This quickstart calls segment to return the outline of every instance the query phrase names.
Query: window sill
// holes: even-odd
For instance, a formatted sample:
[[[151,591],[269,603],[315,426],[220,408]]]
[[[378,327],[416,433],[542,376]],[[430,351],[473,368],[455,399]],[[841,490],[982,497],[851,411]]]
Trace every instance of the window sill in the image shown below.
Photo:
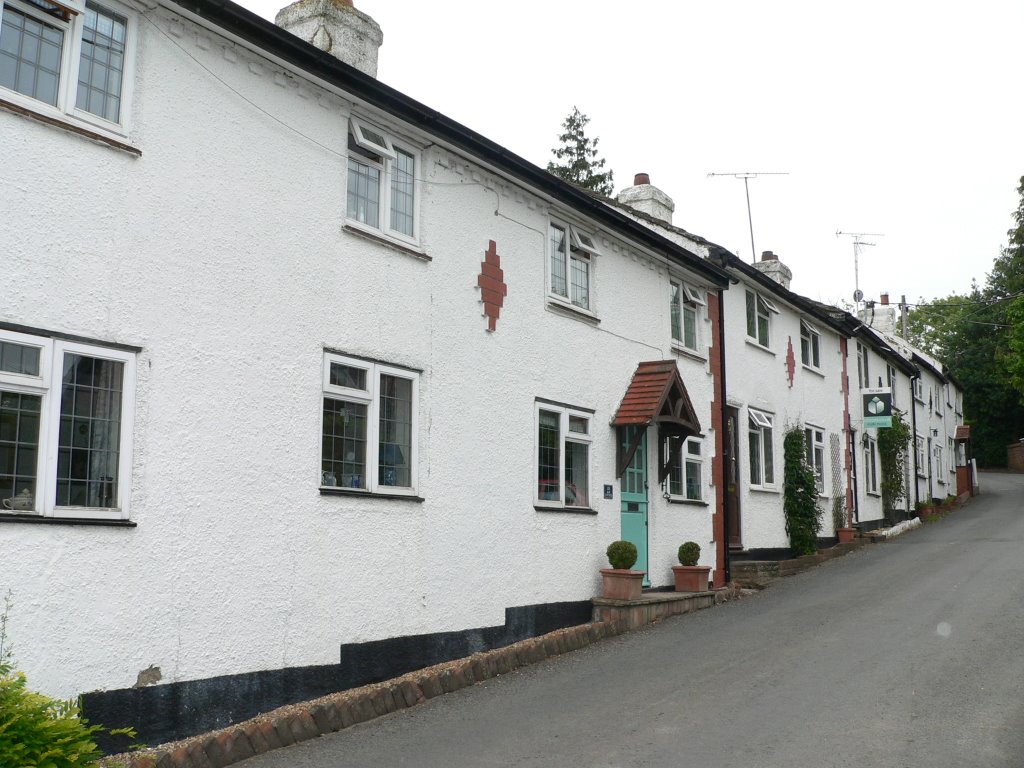
[[[870,497],[876,498],[880,498],[880,493],[873,491],[866,491],[866,495]]]
[[[133,528],[138,524],[130,520],[59,517],[42,516],[37,514],[15,514],[1,513],[0,518],[0,523],[25,523],[34,524],[67,525],[100,526]]]
[[[696,351],[687,347],[674,339],[672,342],[672,349],[675,354],[703,363],[707,363],[707,357]]]
[[[375,492],[338,487],[330,487],[326,486],[319,488],[319,494],[329,496],[345,496],[365,498],[386,499],[422,503],[426,500],[418,495]]]
[[[412,256],[424,262],[431,262],[433,258],[421,250],[399,240],[388,236],[380,231],[347,220],[343,226],[344,231],[377,243],[382,244],[402,253]]]
[[[675,504],[693,506],[709,507],[709,503],[703,500],[695,499],[686,499],[686,498],[670,496],[665,500],[670,504]]]
[[[536,512],[557,513],[579,514],[588,515],[598,515],[597,510],[584,507],[573,507],[569,506],[555,507],[533,505]]]
[[[774,356],[777,354],[773,350],[761,344],[757,341],[749,337],[745,337],[746,344],[757,349]]]
[[[0,97],[0,109],[83,137],[135,156],[141,156],[141,150],[114,137],[97,126],[93,126],[89,123],[55,110],[49,110],[45,112],[27,107]]]
[[[759,486],[751,485],[748,489],[753,492],[775,494],[777,495],[781,493],[780,489],[772,487]]]
[[[826,374],[818,368],[816,368],[810,365],[801,363],[802,368],[808,372],[816,375],[822,378],[822,379],[826,378]]]
[[[547,307],[550,311],[595,325],[600,324],[600,319],[590,311],[576,306],[549,295],[547,302]]]

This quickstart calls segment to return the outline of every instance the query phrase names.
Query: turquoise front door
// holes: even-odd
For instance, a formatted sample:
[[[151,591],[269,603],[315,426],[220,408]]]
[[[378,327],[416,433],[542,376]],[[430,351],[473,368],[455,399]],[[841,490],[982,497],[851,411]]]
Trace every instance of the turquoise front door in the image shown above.
[[[646,427],[629,427],[622,430],[620,438],[623,442],[622,450],[626,452],[635,439],[637,429],[643,430],[636,452],[622,474],[620,484],[621,514],[621,538],[632,543],[637,547],[638,557],[633,569],[648,571],[648,509],[647,486],[647,452]],[[646,588],[650,586],[649,574],[645,573],[643,584]]]

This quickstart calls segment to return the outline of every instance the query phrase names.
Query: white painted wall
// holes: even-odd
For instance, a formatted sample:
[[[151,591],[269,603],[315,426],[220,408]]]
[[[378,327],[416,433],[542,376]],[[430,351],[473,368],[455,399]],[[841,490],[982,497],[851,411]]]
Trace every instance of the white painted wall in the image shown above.
[[[584,599],[596,594],[606,545],[620,536],[614,429],[608,426],[639,360],[671,358],[667,268],[606,235],[593,271],[597,327],[549,310],[545,301],[547,204],[432,145],[423,149],[420,241],[430,263],[344,231],[346,123],[351,105],[160,8],[148,13],[168,37],[133,15],[139,36],[131,140],[143,153],[139,158],[0,110],[1,240],[5,245],[3,321],[139,347],[131,506],[135,529],[0,523],[0,590],[13,589],[15,607],[9,626],[19,662],[34,686],[55,696],[134,685],[138,671],[157,664],[165,682],[337,661],[339,644],[503,623],[506,606]],[[325,348],[421,369],[418,432],[421,503],[319,495],[322,361]],[[533,505],[534,403],[537,396],[595,409],[591,489],[597,516],[535,512]],[[705,432],[706,507],[667,505],[651,482],[652,581],[668,584],[677,546],[688,538],[702,544],[702,563],[713,564],[710,408],[712,385],[706,362],[679,357],[680,369]],[[509,291],[495,334],[487,333],[475,280],[489,239],[496,240]],[[600,498],[604,483],[616,485],[614,500]]]

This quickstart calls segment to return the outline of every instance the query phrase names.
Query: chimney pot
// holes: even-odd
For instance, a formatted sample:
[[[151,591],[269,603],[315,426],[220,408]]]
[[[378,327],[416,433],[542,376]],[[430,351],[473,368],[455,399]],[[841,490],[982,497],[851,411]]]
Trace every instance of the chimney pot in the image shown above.
[[[880,301],[883,306],[887,306],[889,303],[889,295],[886,291],[880,294]]]
[[[769,261],[778,260],[778,256],[773,253],[773,252],[769,250],[767,251],[763,251],[761,261]]]
[[[634,179],[634,186],[647,185],[651,184],[649,174],[645,173],[636,173]]]

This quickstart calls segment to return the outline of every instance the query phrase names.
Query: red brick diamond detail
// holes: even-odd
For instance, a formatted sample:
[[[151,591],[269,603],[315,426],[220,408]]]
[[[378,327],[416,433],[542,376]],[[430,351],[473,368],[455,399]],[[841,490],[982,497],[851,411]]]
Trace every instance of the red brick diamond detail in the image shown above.
[[[496,253],[496,242],[490,239],[488,249],[485,253],[485,261],[481,263],[481,271],[477,283],[481,293],[481,300],[484,305],[484,313],[488,320],[488,331],[496,331],[496,323],[507,292],[507,287],[503,279],[503,271],[500,267],[500,256]]]
[[[789,387],[792,388],[794,379],[796,365],[792,341],[792,337],[789,337],[786,358],[786,367],[788,375]]]

